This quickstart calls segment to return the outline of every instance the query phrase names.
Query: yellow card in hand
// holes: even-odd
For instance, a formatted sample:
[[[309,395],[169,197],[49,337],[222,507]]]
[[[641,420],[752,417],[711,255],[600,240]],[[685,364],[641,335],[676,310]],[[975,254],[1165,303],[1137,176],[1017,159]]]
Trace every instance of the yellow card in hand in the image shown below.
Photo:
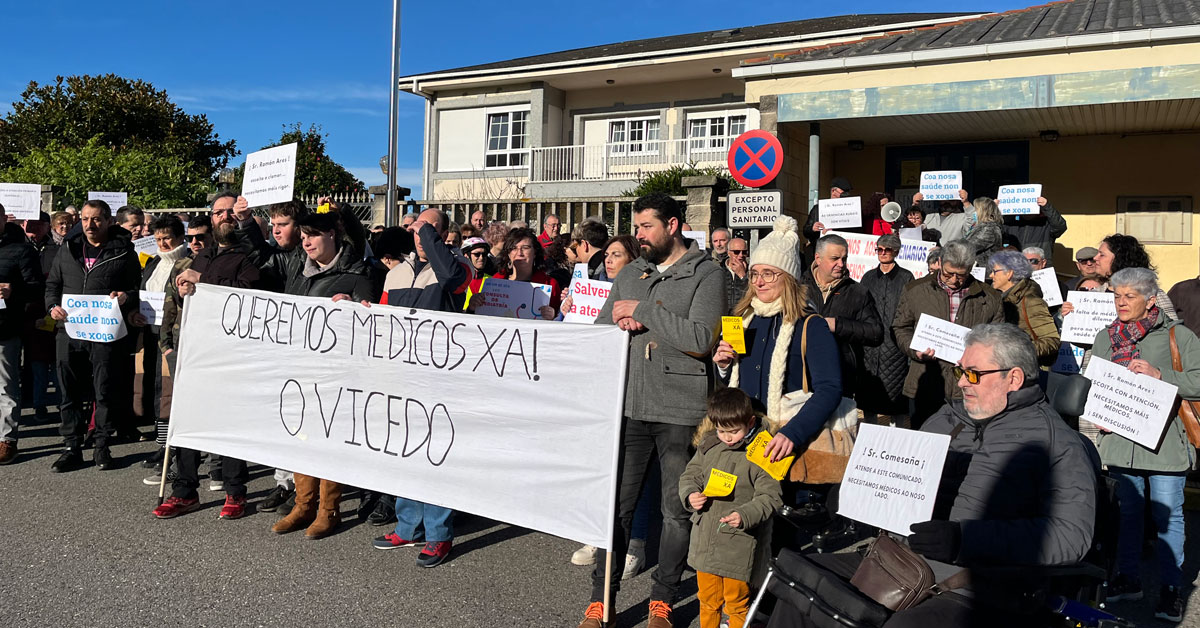
[[[741,317],[733,316],[722,316],[722,338],[729,343],[735,352],[744,355],[746,352],[744,331],[742,326],[743,322]]]
[[[731,494],[737,481],[737,476],[714,468],[711,470],[709,479],[705,488],[703,494],[710,497],[723,497]]]
[[[748,460],[764,469],[770,476],[777,480],[783,480],[796,456],[790,455],[774,463],[770,462],[764,454],[767,445],[773,437],[765,430],[760,432],[747,447],[746,455]]]

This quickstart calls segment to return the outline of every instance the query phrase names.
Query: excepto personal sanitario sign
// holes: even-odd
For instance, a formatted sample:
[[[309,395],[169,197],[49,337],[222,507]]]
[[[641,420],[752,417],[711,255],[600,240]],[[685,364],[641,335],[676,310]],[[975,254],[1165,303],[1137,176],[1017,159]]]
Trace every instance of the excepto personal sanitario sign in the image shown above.
[[[727,225],[731,228],[763,228],[772,227],[781,214],[782,204],[782,191],[777,189],[733,191],[727,194]]]

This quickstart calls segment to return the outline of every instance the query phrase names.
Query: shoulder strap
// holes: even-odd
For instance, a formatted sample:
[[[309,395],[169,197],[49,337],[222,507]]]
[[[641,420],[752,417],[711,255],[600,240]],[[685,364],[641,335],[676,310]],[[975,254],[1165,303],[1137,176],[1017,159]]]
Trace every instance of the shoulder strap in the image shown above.
[[[962,589],[970,586],[970,575],[968,569],[962,569],[945,579],[935,584],[932,588],[934,594],[939,594],[952,591],[956,589]]]
[[[1035,331],[1032,326],[1027,310],[1027,297],[1023,297],[1021,300],[1022,310],[1026,325],[1033,341],[1035,342],[1039,339]]]
[[[806,352],[807,348],[807,330],[809,322],[816,316],[811,315],[805,318],[802,329],[801,343],[802,371],[801,375],[802,381],[802,389],[804,393],[808,393],[809,389],[806,370],[807,362]]]
[[[1178,371],[1182,371],[1181,360],[1176,339],[1175,328],[1171,327],[1169,330],[1169,343],[1173,370]]]

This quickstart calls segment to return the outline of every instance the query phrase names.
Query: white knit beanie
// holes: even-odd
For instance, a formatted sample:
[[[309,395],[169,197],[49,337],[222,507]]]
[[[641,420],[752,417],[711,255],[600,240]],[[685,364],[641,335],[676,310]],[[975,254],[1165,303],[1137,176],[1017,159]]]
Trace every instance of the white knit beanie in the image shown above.
[[[797,232],[797,221],[789,216],[780,216],[775,222],[772,232],[761,240],[750,256],[749,264],[751,268],[756,265],[763,264],[775,267],[799,280],[801,271],[799,253],[799,236]]]

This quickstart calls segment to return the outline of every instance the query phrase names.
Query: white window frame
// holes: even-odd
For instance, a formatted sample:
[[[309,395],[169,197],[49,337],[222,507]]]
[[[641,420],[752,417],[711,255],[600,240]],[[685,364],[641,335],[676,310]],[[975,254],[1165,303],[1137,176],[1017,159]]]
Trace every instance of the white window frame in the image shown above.
[[[616,156],[641,155],[655,155],[659,153],[658,147],[664,140],[662,119],[661,115],[642,116],[608,119],[606,126],[606,145],[611,155]],[[642,139],[636,140],[629,139],[635,124],[641,124]],[[655,138],[651,139],[646,138],[651,121],[657,125]],[[614,132],[617,125],[621,127],[622,140],[614,141]],[[648,148],[651,144],[655,148]]]
[[[530,162],[530,127],[532,120],[530,116],[531,106],[527,104],[520,105],[486,108],[484,118],[485,129],[484,134],[484,170],[503,170],[528,169]],[[507,134],[504,138],[505,148],[491,149],[491,143],[492,137],[491,132],[493,116],[503,115],[507,116]],[[517,113],[525,113],[524,146],[516,150],[511,147],[514,136],[513,131],[513,119]],[[508,163],[494,166],[488,165],[488,157],[505,155]],[[513,165],[512,161],[514,157],[518,157],[522,163]]]
[[[690,112],[687,116],[685,130],[687,141],[687,149],[689,153],[724,152],[728,150],[730,139],[751,128],[751,117],[747,108],[737,110],[707,111]],[[694,123],[703,123],[704,135],[694,135]],[[740,118],[741,130],[736,133],[732,132],[733,120]],[[711,134],[712,129],[718,122],[723,132],[718,136]]]

